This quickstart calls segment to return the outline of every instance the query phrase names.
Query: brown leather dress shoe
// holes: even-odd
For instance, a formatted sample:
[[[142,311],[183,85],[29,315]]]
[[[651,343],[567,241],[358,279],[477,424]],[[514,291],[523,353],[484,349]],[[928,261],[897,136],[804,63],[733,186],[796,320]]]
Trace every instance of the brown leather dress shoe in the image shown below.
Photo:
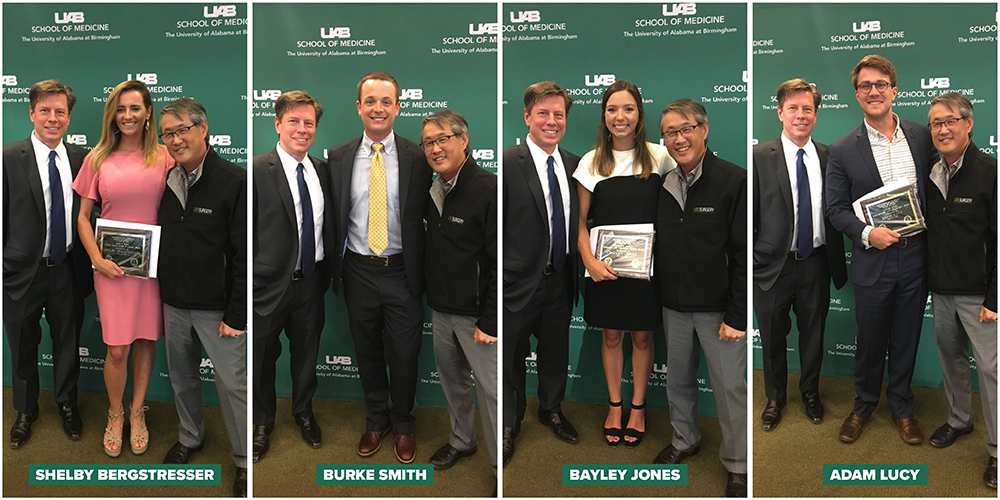
[[[416,446],[414,436],[411,434],[405,434],[401,435],[397,434],[395,438],[395,453],[397,458],[401,463],[408,464],[414,461]]]
[[[371,456],[379,450],[383,436],[389,432],[390,428],[386,427],[385,429],[378,431],[368,431],[364,432],[360,440],[358,451],[359,455],[363,457]]]
[[[839,438],[842,442],[849,443],[855,442],[859,438],[863,426],[867,420],[856,415],[852,411],[842,424],[839,433]]]
[[[900,419],[894,416],[893,415],[893,420],[899,428],[901,439],[908,444],[915,445],[921,444],[924,438],[921,427],[916,419],[912,417]]]

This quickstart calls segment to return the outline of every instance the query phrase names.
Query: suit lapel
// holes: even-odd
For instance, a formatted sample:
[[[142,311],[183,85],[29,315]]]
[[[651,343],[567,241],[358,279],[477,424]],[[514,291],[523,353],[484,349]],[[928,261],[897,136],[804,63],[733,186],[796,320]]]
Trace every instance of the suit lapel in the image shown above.
[[[918,142],[922,143],[917,136],[912,127],[906,122],[900,119],[900,126],[904,133],[914,162],[918,187],[918,191],[922,204],[926,202],[924,186],[924,178],[929,176],[928,166],[929,160],[925,155],[925,149]]]
[[[868,171],[874,183],[879,187],[884,186],[873,155],[871,144],[868,138],[867,130],[864,122],[856,131],[857,145],[859,154],[864,161]]]
[[[539,177],[531,156],[530,152],[526,143],[522,143],[518,149],[519,157],[519,164],[530,191],[542,218],[548,227],[549,221],[547,208],[545,204],[545,199]]]
[[[775,140],[771,150],[771,161],[780,191],[790,217],[793,217],[794,211],[789,177],[783,149],[783,144],[780,137]]]
[[[351,207],[351,189],[354,166],[354,161],[357,154],[357,150],[363,138],[359,137],[346,147],[342,149],[342,156],[338,159],[341,166],[340,173],[341,178],[339,198],[337,207],[339,211],[340,220],[343,222],[340,226],[341,230],[346,231],[348,221]]]
[[[286,210],[286,212],[293,227],[297,227],[297,220],[294,208],[294,200],[279,158],[276,150],[272,150],[268,158],[270,164],[268,170],[271,175],[279,196]]]
[[[822,146],[814,141],[818,155],[821,172],[824,180],[823,184],[824,188],[823,196],[821,196],[823,213],[825,214],[826,210],[825,181],[826,168],[829,155],[829,147]]]
[[[42,216],[42,220],[47,220],[48,214],[45,213],[45,209],[44,194],[42,190],[42,185],[30,137],[25,141],[21,151],[21,160],[33,196],[35,200],[37,211]]]
[[[398,169],[399,181],[398,190],[400,214],[401,219],[405,217],[406,207],[406,202],[412,169],[413,153],[397,134],[395,140],[397,149]]]

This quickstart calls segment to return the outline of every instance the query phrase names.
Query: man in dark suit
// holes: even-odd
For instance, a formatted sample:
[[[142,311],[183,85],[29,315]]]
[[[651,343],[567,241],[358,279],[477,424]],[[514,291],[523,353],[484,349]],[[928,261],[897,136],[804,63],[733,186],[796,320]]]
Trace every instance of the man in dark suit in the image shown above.
[[[81,245],[76,230],[79,196],[69,187],[87,155],[86,150],[63,142],[76,98],[71,88],[55,80],[45,80],[32,85],[29,92],[29,116],[35,128],[28,139],[5,145],[3,149],[3,321],[11,358],[13,403],[18,414],[11,432],[11,448],[18,448],[26,443],[39,412],[38,346],[41,339],[41,316],[44,310],[51,336],[55,397],[67,436],[74,440],[81,439],[82,423],[76,404],[79,369],[79,338],[84,312],[83,299],[94,290],[89,257]]]
[[[863,58],[852,71],[851,78],[864,118],[863,124],[831,144],[826,179],[827,215],[834,227],[853,241],[850,276],[855,288],[855,309],[858,328],[854,377],[856,396],[853,409],[840,428],[839,439],[849,444],[857,440],[864,424],[879,402],[887,350],[889,359],[889,381],[886,393],[893,418],[905,443],[919,445],[923,440],[923,434],[913,412],[915,400],[911,385],[927,292],[924,275],[925,248],[923,231],[901,234],[886,227],[875,227],[859,220],[852,208],[853,202],[891,181],[904,181],[917,189],[920,206],[925,203],[925,178],[934,158],[929,130],[926,125],[899,119],[890,109],[897,92],[895,69],[890,61],[878,55],[870,55]]]
[[[804,80],[797,78],[783,83],[777,89],[778,115],[783,127],[781,137],[753,146],[753,240],[754,308],[760,330],[763,359],[765,390],[768,401],[762,416],[762,425],[765,432],[774,429],[781,420],[781,410],[786,404],[787,375],[786,338],[791,328],[790,310],[794,310],[799,333],[798,345],[801,370],[799,386],[807,418],[816,425],[822,421],[824,410],[818,391],[820,370],[824,353],[823,340],[829,304],[831,276],[838,290],[847,281],[842,235],[828,222],[823,201],[823,183],[829,151],[829,147],[811,140],[821,99],[818,89]]]
[[[311,400],[318,384],[315,369],[324,317],[323,295],[327,288],[329,276],[329,259],[324,260],[332,242],[333,205],[328,202],[330,180],[326,163],[307,154],[315,141],[315,131],[324,109],[316,99],[302,91],[291,91],[280,95],[275,104],[275,125],[279,138],[276,149],[253,157],[253,242],[254,386],[253,445],[254,463],[263,458],[268,449],[276,412],[275,363],[281,352],[280,333],[284,330],[289,342],[292,383],[292,412],[307,445],[317,449],[321,444],[321,431],[311,409]]]
[[[968,348],[971,343],[976,362],[987,441],[988,463],[983,476],[985,484],[994,490],[997,486],[997,216],[997,159],[979,150],[971,140],[974,119],[972,102],[959,92],[948,92],[932,99],[928,118],[934,145],[942,159],[933,165],[927,192],[928,286],[932,293],[935,336],[949,408],[947,420],[930,438],[930,445],[939,448],[950,446],[958,437],[973,431],[972,395]]]
[[[504,335],[503,459],[505,465],[514,454],[514,442],[526,409],[525,380],[525,358],[529,355],[531,334],[538,338],[537,353],[539,420],[552,429],[558,439],[574,444],[580,440],[577,432],[561,411],[567,380],[568,350],[568,329],[577,292],[577,252],[574,236],[578,234],[578,205],[576,183],[572,176],[580,157],[557,147],[565,133],[566,119],[573,100],[564,89],[552,81],[530,85],[524,93],[524,118],[529,131],[524,143],[503,150],[503,204],[504,257],[503,261]]]
[[[332,197],[339,216],[336,223],[338,237],[330,251],[334,255],[333,286],[337,292],[342,278],[351,334],[355,345],[360,379],[365,396],[366,428],[359,442],[358,455],[370,457],[380,449],[382,437],[391,429],[395,435],[395,455],[401,463],[413,462],[415,451],[413,407],[418,376],[418,357],[422,341],[424,277],[424,215],[430,195],[431,171],[422,150],[416,143],[394,134],[392,126],[399,109],[399,83],[386,72],[371,72],[359,80],[357,108],[364,126],[364,135],[330,150],[328,157],[333,181]],[[391,410],[388,405],[390,395],[393,403]]]

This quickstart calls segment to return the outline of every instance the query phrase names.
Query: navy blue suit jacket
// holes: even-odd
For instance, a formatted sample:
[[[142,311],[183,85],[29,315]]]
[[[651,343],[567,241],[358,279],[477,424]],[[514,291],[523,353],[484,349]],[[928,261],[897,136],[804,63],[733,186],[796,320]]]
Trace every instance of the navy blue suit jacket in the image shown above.
[[[825,191],[827,202],[827,215],[834,227],[853,241],[850,274],[851,279],[856,285],[871,286],[879,280],[885,259],[885,253],[873,247],[865,249],[861,242],[861,236],[866,224],[857,218],[851,205],[854,201],[883,185],[872,151],[865,124],[843,136],[830,145],[830,156],[827,164]],[[926,125],[906,120],[900,120],[900,126],[906,138],[915,166],[921,207],[926,203],[925,180],[937,156],[933,148],[929,129]]]

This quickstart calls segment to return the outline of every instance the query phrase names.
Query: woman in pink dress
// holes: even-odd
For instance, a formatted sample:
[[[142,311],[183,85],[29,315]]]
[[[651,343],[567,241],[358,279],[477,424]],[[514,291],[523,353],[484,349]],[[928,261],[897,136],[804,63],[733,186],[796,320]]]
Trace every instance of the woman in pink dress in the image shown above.
[[[95,268],[95,287],[104,342],[108,345],[104,373],[110,405],[103,443],[105,452],[114,458],[121,454],[124,417],[123,395],[128,375],[127,359],[132,350],[133,393],[130,408],[130,444],[134,454],[143,454],[148,445],[144,400],[155,358],[155,341],[163,336],[162,309],[157,280],[128,276],[113,261],[103,258],[97,244],[90,218],[95,203],[102,204],[101,218],[134,223],[156,224],[158,209],[165,185],[166,173],[173,161],[164,147],[158,144],[150,93],[144,83],[134,80],[118,84],[110,94],[104,109],[102,135],[98,144],[88,155],[72,187],[81,197],[78,225],[81,241]]]

